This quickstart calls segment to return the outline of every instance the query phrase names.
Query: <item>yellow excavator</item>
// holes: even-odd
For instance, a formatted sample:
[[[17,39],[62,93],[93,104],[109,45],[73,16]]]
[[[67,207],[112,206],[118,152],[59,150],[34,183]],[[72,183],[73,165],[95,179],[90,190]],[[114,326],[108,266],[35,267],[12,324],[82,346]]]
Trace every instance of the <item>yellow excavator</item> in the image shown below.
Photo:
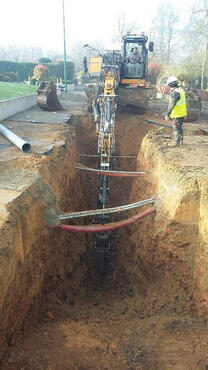
[[[89,100],[90,105],[94,103],[99,95],[104,93],[103,87],[105,82],[105,92],[112,93],[113,89],[115,88],[117,96],[116,100],[118,105],[126,107],[130,106],[130,108],[135,107],[140,109],[141,113],[145,112],[148,106],[148,98],[150,94],[155,87],[150,84],[147,80],[148,58],[148,51],[153,52],[154,46],[154,42],[148,42],[148,37],[143,33],[140,35],[136,35],[128,34],[124,36],[121,50],[117,51],[115,50],[105,52],[102,56],[97,50],[97,55],[89,58],[89,62],[87,66],[87,59],[84,60],[84,69],[89,77],[89,82],[84,89]],[[200,116],[202,106],[200,97],[196,90],[191,88],[185,88],[186,93],[188,114],[187,121],[196,121]],[[132,63],[131,58],[132,51],[136,46],[140,59],[137,63]],[[109,69],[115,73],[111,73],[111,81],[108,87],[107,76],[104,77],[106,72],[109,77]]]
[[[118,97],[118,104],[121,106],[133,106],[138,108],[143,111],[147,110],[148,102],[148,91],[151,87],[147,80],[148,51],[153,51],[153,42],[148,43],[148,37],[143,33],[140,35],[136,35],[128,34],[123,36],[122,51],[114,50],[110,50],[101,55],[101,54],[91,57],[88,64],[85,57],[84,66],[85,72],[88,72],[89,77],[89,81],[93,82],[97,79],[99,85],[102,85],[105,78],[109,80],[105,87],[106,91],[109,91],[114,84],[117,91]],[[94,83],[89,83],[85,89],[87,95],[91,102],[96,98],[96,94],[99,94],[99,86]],[[131,55],[134,48],[137,48],[139,57],[137,62],[132,62]],[[112,71],[116,71],[110,78],[109,74],[109,66]],[[109,76],[104,78],[105,72]],[[92,49],[89,45],[84,46]],[[109,83],[109,87],[106,87]]]
[[[96,233],[96,239],[93,248],[95,255],[97,273],[103,278],[108,274],[112,266],[110,235],[108,228],[110,217],[105,211],[110,205],[109,190],[110,192],[110,183],[109,178],[112,176],[120,177],[127,176],[140,176],[142,173],[112,170],[113,164],[113,159],[116,155],[115,144],[115,116],[118,104],[123,105],[135,105],[142,110],[147,109],[147,98],[146,94],[147,86],[146,80],[147,62],[147,57],[148,51],[146,46],[148,38],[143,34],[141,36],[129,35],[123,37],[123,45],[122,52],[117,50],[110,50],[101,55],[97,55],[90,58],[88,66],[85,58],[84,63],[85,72],[89,74],[90,80],[96,83],[90,83],[86,85],[85,91],[90,101],[98,140],[97,152],[98,162],[98,169],[84,168],[78,168],[81,170],[87,170],[100,174],[100,187],[97,200],[98,207],[102,212],[98,219],[98,223],[102,225],[100,231]],[[139,51],[138,63],[131,63],[132,51],[136,46]]]

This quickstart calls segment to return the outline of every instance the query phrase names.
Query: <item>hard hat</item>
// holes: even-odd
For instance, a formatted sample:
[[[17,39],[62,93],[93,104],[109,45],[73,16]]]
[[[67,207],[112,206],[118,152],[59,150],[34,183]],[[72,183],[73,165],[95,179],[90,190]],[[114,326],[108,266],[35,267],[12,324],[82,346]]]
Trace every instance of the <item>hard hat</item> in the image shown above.
[[[177,84],[178,83],[178,79],[174,76],[170,76],[167,80],[167,85]]]

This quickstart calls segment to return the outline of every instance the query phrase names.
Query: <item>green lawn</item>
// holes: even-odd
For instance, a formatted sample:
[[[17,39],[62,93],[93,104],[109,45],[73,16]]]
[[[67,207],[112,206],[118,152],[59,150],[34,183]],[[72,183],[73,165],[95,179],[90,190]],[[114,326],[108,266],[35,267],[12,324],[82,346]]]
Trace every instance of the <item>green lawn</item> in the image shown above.
[[[11,98],[17,97],[34,93],[37,91],[37,86],[31,85],[27,85],[23,83],[14,83],[4,82],[0,82],[0,100],[3,100]]]

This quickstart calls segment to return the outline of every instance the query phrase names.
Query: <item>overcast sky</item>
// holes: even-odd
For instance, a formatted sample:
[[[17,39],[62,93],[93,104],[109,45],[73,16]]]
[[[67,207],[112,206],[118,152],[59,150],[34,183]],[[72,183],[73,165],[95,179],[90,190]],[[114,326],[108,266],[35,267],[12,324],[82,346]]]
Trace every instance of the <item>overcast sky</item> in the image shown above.
[[[141,25],[140,29],[148,34],[151,18],[155,16],[157,6],[160,0],[107,0],[103,1],[93,0],[65,0],[66,35],[67,53],[70,53],[70,49],[79,40],[87,42],[94,40],[103,40],[106,44],[111,41],[113,34],[113,30],[116,24],[119,13],[125,12],[127,20],[134,19]],[[0,34],[1,36],[0,45],[16,44],[21,45],[31,45],[40,46],[46,49],[51,48],[62,52],[63,39],[62,16],[62,0],[0,0],[1,19],[0,22]],[[183,17],[187,15],[187,10],[190,6],[192,0],[169,0],[169,3],[178,8],[179,15]]]

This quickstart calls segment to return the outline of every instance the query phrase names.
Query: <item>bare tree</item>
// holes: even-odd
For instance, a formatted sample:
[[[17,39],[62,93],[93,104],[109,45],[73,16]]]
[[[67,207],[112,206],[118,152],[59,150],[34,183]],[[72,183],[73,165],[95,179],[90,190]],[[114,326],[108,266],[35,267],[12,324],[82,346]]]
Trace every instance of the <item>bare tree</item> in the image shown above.
[[[197,8],[193,8],[191,20],[192,28],[196,38],[198,35],[198,40],[201,39],[203,47],[203,56],[201,72],[201,89],[205,88],[204,87],[204,82],[205,68],[207,63],[208,55],[208,0],[202,0],[197,4]]]
[[[39,58],[43,57],[44,56],[50,57],[52,60],[58,53],[58,52],[54,50],[45,50],[42,48],[38,46],[27,46],[23,45],[9,44],[11,45],[4,46],[0,46],[0,60],[6,60],[18,62],[24,61],[25,62],[38,62]]]
[[[140,28],[136,20],[132,19],[126,19],[126,17],[125,13],[120,13],[117,19],[117,22],[115,28],[114,26],[113,34],[113,38],[112,38],[114,42],[121,42],[122,40],[123,35],[127,34],[129,32],[138,33],[140,29]]]
[[[173,50],[177,34],[176,25],[179,20],[176,10],[172,6],[167,3],[160,3],[157,9],[157,15],[152,21],[152,25],[151,34],[153,35],[155,44],[155,53],[158,59],[169,64],[170,62],[172,51]]]

